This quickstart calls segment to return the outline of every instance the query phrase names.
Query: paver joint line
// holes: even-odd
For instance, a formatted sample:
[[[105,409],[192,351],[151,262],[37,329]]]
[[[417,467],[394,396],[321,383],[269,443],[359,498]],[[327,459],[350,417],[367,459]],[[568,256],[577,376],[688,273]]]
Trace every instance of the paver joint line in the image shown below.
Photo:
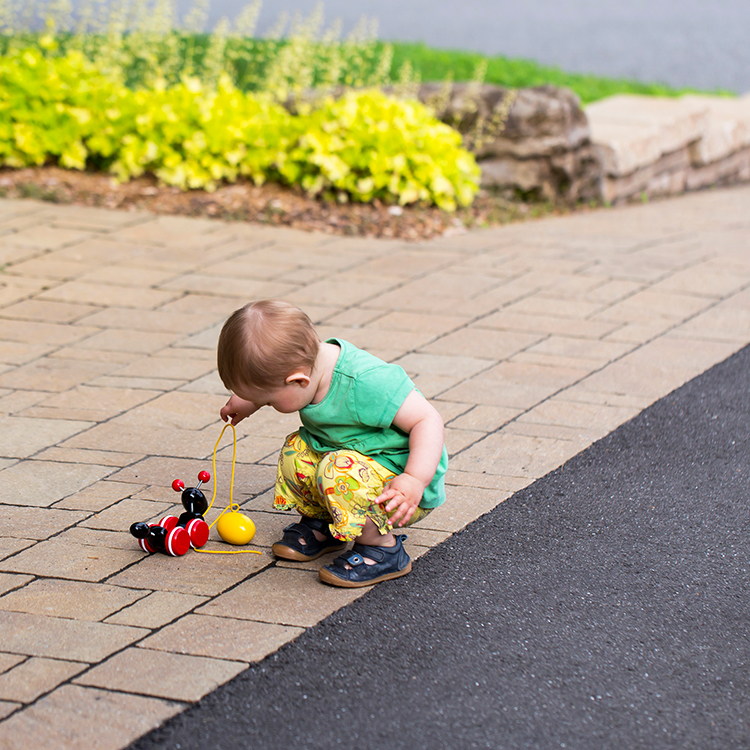
[[[215,437],[212,418],[226,394],[212,366],[216,337],[224,318],[251,297],[284,295],[307,310],[322,333],[340,336],[402,366],[445,417],[450,458],[449,502],[430,515],[409,553],[416,557],[630,418],[651,402],[750,342],[750,188],[736,188],[650,204],[531,222],[417,245],[309,235],[288,230],[137,213],[125,216],[95,209],[84,215],[72,207],[0,200],[0,256],[9,283],[0,290],[0,471],[12,494],[2,505],[7,522],[0,540],[0,612],[6,642],[0,654],[1,732],[60,710],[86,734],[97,714],[130,705],[148,707],[156,724],[353,599],[318,587],[315,563],[298,567],[273,561],[268,550],[287,517],[267,509],[279,444],[294,427],[289,418],[263,413],[238,443],[242,508],[261,519],[256,539],[263,558],[238,564],[216,556],[144,556],[127,533],[130,511],[161,517],[174,503],[171,473],[194,472],[211,453]],[[211,667],[211,677],[187,689],[172,681],[124,684],[118,669],[138,670],[149,655],[181,673],[197,659]],[[227,660],[234,628],[255,643],[238,661]],[[97,695],[112,699],[71,714],[70,698]],[[188,625],[201,625],[211,644],[191,642]],[[123,745],[146,730],[122,725]],[[282,592],[298,592],[290,605]],[[26,674],[35,684],[21,689]]]
[[[715,307],[729,297],[724,297],[718,299],[710,306],[678,322],[661,334],[657,335],[597,368],[592,370],[577,381],[563,387],[516,415],[510,418],[505,422],[479,439],[464,446],[448,455],[452,459],[469,450],[490,435],[498,433],[535,409],[539,406],[552,400],[564,393],[569,389],[583,382],[591,376],[605,370],[611,365],[623,360],[627,357],[682,325],[689,322],[700,315]],[[750,289],[750,282],[740,287],[738,291],[745,291]],[[435,398],[439,399],[442,394],[438,393]],[[451,424],[447,421],[446,426]]]

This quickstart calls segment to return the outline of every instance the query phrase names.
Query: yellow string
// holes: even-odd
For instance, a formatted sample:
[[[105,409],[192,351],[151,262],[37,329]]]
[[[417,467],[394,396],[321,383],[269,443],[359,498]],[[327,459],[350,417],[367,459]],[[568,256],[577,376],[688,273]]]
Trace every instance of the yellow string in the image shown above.
[[[227,427],[231,427],[233,434],[233,450],[231,470],[230,489],[230,497],[229,504],[217,517],[209,526],[209,530],[216,524],[221,516],[228,511],[235,512],[239,511],[239,504],[234,504],[233,499],[237,442],[236,430],[233,424],[227,422],[224,426],[214,447],[213,452],[212,464],[214,484],[213,494],[210,502],[206,510],[206,514],[211,509],[217,494],[218,484],[216,470],[216,456],[219,445]],[[255,550],[210,550],[194,548],[198,552],[214,554],[244,554],[248,553],[257,554],[262,554],[262,552]]]
[[[214,486],[212,498],[207,508],[206,513],[210,510],[216,498],[218,486],[216,471],[216,456],[219,444],[227,428],[231,426],[233,433],[233,450],[231,470],[230,489],[230,500],[229,504],[209,527],[212,528],[216,523],[222,514],[231,508],[233,512],[239,509],[239,504],[234,508],[233,497],[233,493],[235,470],[237,441],[236,434],[236,430],[233,424],[227,422],[224,426],[215,444],[213,451],[212,466],[214,481]]]

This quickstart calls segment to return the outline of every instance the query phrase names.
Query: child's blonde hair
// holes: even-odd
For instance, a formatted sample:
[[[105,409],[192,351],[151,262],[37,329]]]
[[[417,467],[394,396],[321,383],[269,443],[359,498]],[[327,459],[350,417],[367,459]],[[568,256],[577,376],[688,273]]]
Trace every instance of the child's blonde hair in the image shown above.
[[[300,370],[312,371],[317,357],[320,341],[309,317],[299,308],[285,301],[268,299],[250,303],[235,311],[226,321],[219,336],[217,352],[217,362],[219,374],[226,388],[233,392],[245,385],[267,391],[282,387],[290,374]]]

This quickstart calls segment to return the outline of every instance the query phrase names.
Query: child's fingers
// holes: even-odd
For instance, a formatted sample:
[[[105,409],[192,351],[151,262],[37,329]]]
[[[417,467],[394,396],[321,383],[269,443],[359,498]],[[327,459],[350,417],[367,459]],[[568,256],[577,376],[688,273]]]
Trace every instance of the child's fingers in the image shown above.
[[[405,496],[401,493],[396,491],[389,502],[384,509],[388,514],[397,513],[403,508],[406,501]]]
[[[390,517],[389,520],[392,526],[402,526],[406,524],[414,513],[414,508],[406,503],[402,503],[394,507],[394,511]]]
[[[399,494],[396,490],[390,488],[386,488],[374,501],[375,503],[380,504],[387,502],[391,500]]]
[[[402,527],[407,524],[410,520],[414,513],[415,509],[410,506],[406,511],[402,517],[399,522],[399,526]]]

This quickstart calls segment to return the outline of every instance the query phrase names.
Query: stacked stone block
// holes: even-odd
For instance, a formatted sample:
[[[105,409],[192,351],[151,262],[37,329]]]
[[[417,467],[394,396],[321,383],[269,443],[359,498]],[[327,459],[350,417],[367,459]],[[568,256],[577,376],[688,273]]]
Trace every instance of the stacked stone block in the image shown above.
[[[482,170],[482,188],[508,190],[539,199],[578,201],[598,198],[601,172],[597,154],[591,140],[590,128],[577,96],[570,91],[549,86],[522,89],[514,91],[491,85],[476,86],[464,83],[454,84],[447,93],[442,84],[434,83],[420,86],[419,99],[436,107],[438,117],[464,134],[467,145],[475,154]],[[484,137],[475,138],[483,122]]]
[[[716,185],[726,185],[750,181],[750,94],[740,98],[692,95],[674,98],[619,94],[582,108],[576,95],[569,90],[546,86],[512,91],[498,86],[461,83],[448,87],[435,83],[421,85],[418,98],[436,108],[438,117],[464,134],[466,145],[474,152],[482,171],[482,187],[535,198],[575,203],[599,199],[613,203],[654,196],[675,194]]]
[[[639,197],[675,194],[716,185],[750,181],[750,96],[739,98],[704,96],[687,96],[679,98],[662,98],[632,95],[618,95],[589,105],[585,110],[602,167],[601,195],[604,200],[615,203]]]

